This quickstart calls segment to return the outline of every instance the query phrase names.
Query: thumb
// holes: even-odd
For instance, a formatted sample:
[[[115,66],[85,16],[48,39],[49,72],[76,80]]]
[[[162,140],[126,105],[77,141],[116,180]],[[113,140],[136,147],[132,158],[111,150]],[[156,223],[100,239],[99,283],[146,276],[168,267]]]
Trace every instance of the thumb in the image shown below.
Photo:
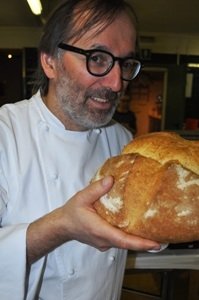
[[[113,185],[113,183],[114,181],[112,176],[107,176],[103,178],[94,182],[93,182],[83,190],[82,191],[78,193],[80,198],[79,200],[85,204],[92,204],[109,191]]]

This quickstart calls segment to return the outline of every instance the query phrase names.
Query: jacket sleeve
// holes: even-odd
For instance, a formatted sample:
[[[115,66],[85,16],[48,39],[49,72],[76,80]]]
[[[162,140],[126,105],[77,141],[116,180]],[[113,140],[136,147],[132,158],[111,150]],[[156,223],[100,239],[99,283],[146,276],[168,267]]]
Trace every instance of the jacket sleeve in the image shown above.
[[[20,164],[18,156],[18,152],[20,139],[16,145],[16,135],[12,129],[17,127],[8,122],[8,118],[4,110],[0,115],[0,299],[5,300],[32,300],[36,298],[34,296],[37,292],[40,278],[45,267],[45,258],[40,259],[34,266],[31,266],[31,270],[27,270],[26,236],[29,223],[28,218],[23,219],[18,215],[19,209],[15,210],[20,203],[20,210],[23,210],[23,204],[21,200],[17,195],[18,191],[21,187],[20,176]],[[20,197],[24,194],[21,192]]]
[[[11,190],[15,193],[11,187],[12,183],[17,181],[12,177],[9,180],[5,174],[5,170],[4,165],[8,166],[8,168],[12,169],[6,157],[11,154],[11,157],[13,157],[13,143],[9,148],[10,141],[15,140],[10,136],[11,131],[9,128],[8,123],[4,120],[6,116],[5,110],[1,117],[3,116],[3,122],[0,118],[0,279],[0,299],[19,300],[23,300],[26,272],[26,231],[29,224],[17,224],[17,222],[8,222],[6,217],[9,210],[9,194]],[[13,174],[13,170],[11,171]]]
[[[9,201],[9,185],[1,166],[0,169],[0,279],[0,299],[19,300],[24,300],[24,292],[26,273],[26,233],[28,224],[20,224],[7,222],[6,216],[9,209],[8,207]],[[2,158],[2,151],[1,153],[1,160]]]
[[[26,236],[27,224],[18,224],[20,225],[15,225],[0,227],[0,278],[1,276],[0,285],[0,299],[19,300],[24,299],[25,286],[26,270]]]
[[[47,257],[44,257],[32,265],[30,271],[27,267],[26,242],[26,235],[29,224],[24,223],[16,224],[2,225],[3,215],[4,217],[3,211],[6,211],[6,207],[5,202],[2,197],[2,193],[0,191],[0,279],[0,299],[11,300],[30,300],[34,299],[38,292],[41,286],[40,282],[41,282],[45,268],[46,262]]]

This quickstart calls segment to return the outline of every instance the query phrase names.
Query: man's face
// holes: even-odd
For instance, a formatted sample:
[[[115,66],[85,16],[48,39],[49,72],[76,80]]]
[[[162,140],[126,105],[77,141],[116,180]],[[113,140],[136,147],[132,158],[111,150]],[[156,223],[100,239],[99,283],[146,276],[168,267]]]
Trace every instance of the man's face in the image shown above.
[[[58,62],[55,75],[53,79],[53,93],[57,104],[58,116],[65,125],[67,129],[80,131],[92,128],[100,127],[108,123],[111,119],[120,98],[126,88],[128,83],[121,79],[121,70],[117,61],[109,73],[102,77],[97,77],[92,75],[87,71],[86,64],[86,56],[77,53],[66,51]],[[97,35],[92,35],[97,29],[90,31],[75,43],[70,42],[71,45],[84,49],[102,49],[108,51],[118,57],[126,57],[132,55],[135,51],[136,33],[132,24],[127,15],[121,14],[114,22]]]

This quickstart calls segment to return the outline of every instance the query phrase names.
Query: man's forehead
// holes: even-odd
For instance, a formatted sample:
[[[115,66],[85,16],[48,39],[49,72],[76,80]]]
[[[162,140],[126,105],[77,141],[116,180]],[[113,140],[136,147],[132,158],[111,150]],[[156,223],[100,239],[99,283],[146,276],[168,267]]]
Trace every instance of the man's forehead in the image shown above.
[[[106,31],[106,29],[116,21],[117,21],[123,17],[129,20],[131,24],[132,32],[135,33],[135,26],[133,21],[128,14],[124,11],[118,14],[111,19],[107,19],[106,16],[96,22],[95,21],[90,21],[92,17],[92,12],[91,10],[87,10],[82,13],[78,15],[75,16],[74,21],[74,29],[77,33],[81,31],[81,29],[87,28],[87,29],[78,39],[76,35],[72,41],[74,40],[75,42],[79,40],[89,41],[90,40],[99,36]]]
[[[105,16],[99,20],[95,20],[92,10],[88,9],[83,11],[75,13],[73,18],[73,22],[74,28],[72,29],[78,32],[82,30],[85,28],[87,28],[86,32],[85,33],[86,35],[91,37],[96,36],[102,32],[110,23],[110,20],[107,20],[106,16]]]

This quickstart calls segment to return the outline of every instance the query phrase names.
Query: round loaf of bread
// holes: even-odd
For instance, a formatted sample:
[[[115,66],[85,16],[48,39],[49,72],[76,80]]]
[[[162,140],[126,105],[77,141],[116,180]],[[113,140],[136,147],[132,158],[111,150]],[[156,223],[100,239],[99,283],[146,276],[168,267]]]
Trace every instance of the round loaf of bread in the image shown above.
[[[95,203],[95,207],[98,213],[108,222],[126,232],[162,243],[177,243],[194,241],[199,240],[199,142],[184,139],[175,133],[169,132],[159,132],[144,135],[136,138],[125,147],[120,155],[108,159],[95,175],[94,180],[97,180],[107,175],[114,176],[114,185],[110,191]]]

